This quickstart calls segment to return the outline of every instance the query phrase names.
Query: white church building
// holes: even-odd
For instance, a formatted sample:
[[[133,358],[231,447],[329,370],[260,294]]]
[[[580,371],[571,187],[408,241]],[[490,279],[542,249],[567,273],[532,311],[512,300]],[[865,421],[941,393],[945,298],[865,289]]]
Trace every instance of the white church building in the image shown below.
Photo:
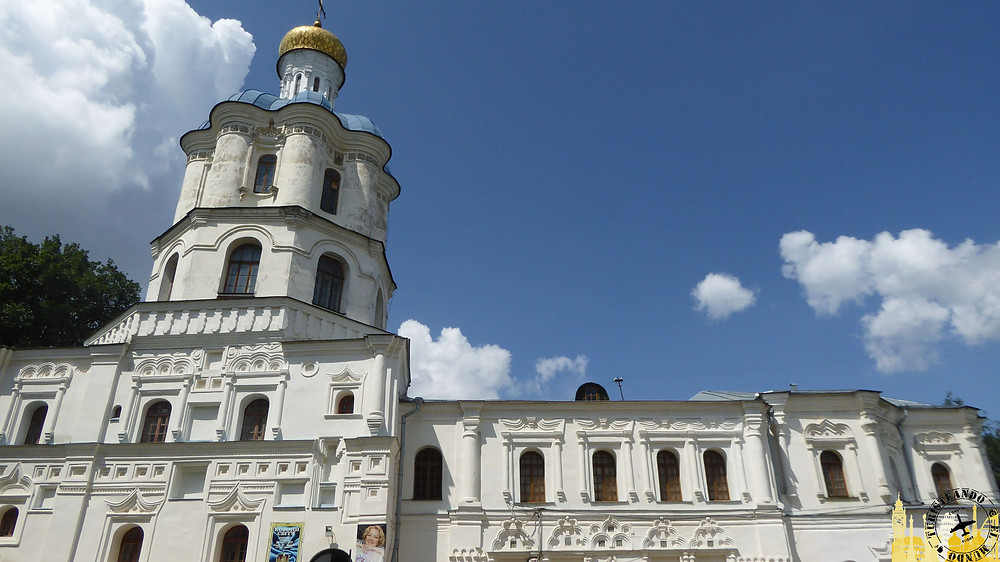
[[[187,163],[173,224],[152,242],[153,268],[145,301],[131,308],[76,349],[0,349],[0,561],[157,562],[161,561],[254,562],[492,562],[515,561],[830,562],[890,560],[891,510],[898,497],[917,514],[945,488],[970,487],[998,497],[980,434],[982,419],[974,407],[935,407],[885,397],[874,391],[703,392],[685,401],[611,401],[601,386],[588,383],[563,401],[432,401],[409,397],[409,341],[386,330],[387,307],[395,288],[385,251],[389,206],[401,189],[387,168],[390,146],[369,118],[333,111],[348,60],[342,42],[318,23],[292,29],[279,44],[279,95],[248,90],[216,105],[205,124],[181,137]]]

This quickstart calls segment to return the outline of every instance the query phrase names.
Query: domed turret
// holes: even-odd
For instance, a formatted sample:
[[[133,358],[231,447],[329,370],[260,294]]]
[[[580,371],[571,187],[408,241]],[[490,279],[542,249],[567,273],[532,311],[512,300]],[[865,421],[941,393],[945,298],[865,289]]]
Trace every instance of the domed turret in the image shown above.
[[[288,52],[297,49],[312,49],[326,54],[338,62],[342,69],[347,66],[347,54],[342,42],[331,32],[322,28],[320,20],[316,20],[312,26],[300,26],[292,29],[283,38],[279,46],[279,59]],[[281,75],[279,67],[279,76]]]
[[[299,26],[292,29],[284,36],[280,44],[276,70],[281,81],[280,98],[291,99],[301,92],[310,91],[320,94],[332,104],[344,82],[347,56],[343,43],[331,32],[322,28],[320,20],[316,20],[313,25]]]

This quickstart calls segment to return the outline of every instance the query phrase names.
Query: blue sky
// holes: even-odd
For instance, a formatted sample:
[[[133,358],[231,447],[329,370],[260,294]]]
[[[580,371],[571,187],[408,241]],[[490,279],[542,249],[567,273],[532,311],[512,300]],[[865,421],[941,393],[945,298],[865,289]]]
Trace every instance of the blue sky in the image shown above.
[[[454,360],[448,367],[424,373],[423,394],[568,399],[583,378],[607,385],[623,376],[625,398],[685,399],[702,389],[739,390],[868,388],[901,398],[938,404],[949,390],[993,414],[1000,349],[1000,158],[1000,61],[1000,5],[995,3],[475,2],[330,2],[324,24],[344,42],[350,60],[336,110],[371,116],[394,148],[390,166],[403,190],[390,209],[389,258],[398,288],[390,307],[390,327],[412,320],[406,335],[427,333],[427,342],[414,337],[415,370],[427,368],[418,354]],[[66,50],[32,57],[30,8],[4,7],[0,19],[28,22],[0,44],[0,62],[17,59],[50,84],[99,82],[80,90],[98,108],[132,106],[132,120],[109,110],[119,142],[89,156],[99,161],[124,143],[130,166],[93,171],[94,184],[111,186],[62,211],[54,201],[80,190],[79,174],[50,173],[33,195],[8,182],[11,205],[0,209],[0,220],[35,238],[55,231],[117,261],[143,282],[151,267],[146,243],[169,226],[182,172],[180,149],[169,143],[203,120],[214,102],[244,87],[277,92],[276,45],[288,28],[313,22],[315,3],[188,0],[191,8],[217,25],[162,16],[164,3],[183,12],[180,0],[117,3],[114,11],[98,0],[72,0],[75,18],[120,17],[144,57],[114,37],[65,22],[55,32],[115,47],[132,66],[108,64],[107,79],[54,72],[45,62]],[[33,151],[35,162],[62,155],[51,137],[28,143],[6,128],[4,146]],[[26,101],[13,117],[66,111],[76,97],[62,91],[49,106]],[[31,85],[7,76],[7,88],[31,99]],[[22,157],[10,164],[25,182],[33,178]],[[691,293],[712,273],[703,287],[703,308]],[[90,206],[86,220],[73,215],[82,203]]]

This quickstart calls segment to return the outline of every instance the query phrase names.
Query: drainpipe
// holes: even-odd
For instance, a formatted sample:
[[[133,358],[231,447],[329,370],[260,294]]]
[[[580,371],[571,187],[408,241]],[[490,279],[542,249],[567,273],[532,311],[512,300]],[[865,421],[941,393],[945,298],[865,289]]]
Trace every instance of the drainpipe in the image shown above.
[[[895,424],[900,438],[903,445],[902,451],[909,477],[909,487],[915,497],[911,501],[921,502],[917,490],[915,478],[915,472],[910,453],[908,449],[907,442],[902,429],[902,425],[905,421],[908,415],[908,409],[903,408],[903,416],[898,423]]]
[[[397,562],[398,558],[399,544],[399,534],[401,522],[402,491],[405,443],[405,429],[407,418],[415,414],[419,411],[424,400],[421,396],[414,398],[415,408],[412,410],[401,415],[400,420],[400,432],[397,474],[395,517],[393,535],[393,546],[390,561]]]

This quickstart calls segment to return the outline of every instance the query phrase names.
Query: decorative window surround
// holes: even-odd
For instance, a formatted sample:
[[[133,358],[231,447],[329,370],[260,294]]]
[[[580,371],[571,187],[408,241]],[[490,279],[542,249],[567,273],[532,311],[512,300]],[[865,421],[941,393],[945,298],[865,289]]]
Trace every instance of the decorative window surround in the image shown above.
[[[863,482],[863,473],[858,452],[858,445],[851,428],[847,424],[831,422],[828,418],[818,423],[813,423],[806,426],[803,433],[807,447],[810,453],[816,477],[817,489],[817,497],[822,504],[829,500],[820,457],[823,451],[830,450],[838,452],[844,464],[842,464],[850,498],[858,498],[865,503],[870,500]]]
[[[323,415],[327,419],[358,419],[362,417],[361,409],[363,404],[363,384],[367,373],[354,373],[350,366],[346,366],[340,373],[330,374],[330,382],[328,388],[327,412]],[[340,399],[347,393],[352,393],[354,397],[354,405],[353,412],[349,414],[338,414],[337,409]]]
[[[616,458],[616,463],[621,469],[616,471],[617,486],[620,492],[624,488],[627,494],[625,502],[638,502],[632,456],[633,436],[635,422],[631,420],[613,420],[605,418],[597,419],[577,419],[573,421],[583,429],[577,431],[577,438],[581,453],[581,461],[583,481],[581,485],[580,494],[583,501],[588,502],[594,497],[593,482],[593,468],[592,461],[593,455],[597,450],[604,449],[613,451]],[[624,483],[620,477],[624,476]],[[617,496],[622,499],[623,494]]]
[[[15,444],[18,434],[23,434],[26,428],[21,426],[29,422],[25,418],[24,406],[33,402],[44,402],[48,408],[39,444],[51,444],[54,440],[54,430],[60,411],[63,399],[77,369],[66,363],[43,363],[23,367],[15,378],[10,409],[7,410],[0,438],[0,443]]]
[[[505,452],[503,497],[507,503],[514,503],[514,490],[519,490],[519,461],[521,454],[529,450],[537,450],[545,460],[545,477],[546,501],[551,496],[549,490],[555,490],[556,501],[565,502],[566,498],[563,483],[562,453],[565,433],[565,420],[548,420],[531,417],[520,419],[500,419],[505,430],[501,430]]]

